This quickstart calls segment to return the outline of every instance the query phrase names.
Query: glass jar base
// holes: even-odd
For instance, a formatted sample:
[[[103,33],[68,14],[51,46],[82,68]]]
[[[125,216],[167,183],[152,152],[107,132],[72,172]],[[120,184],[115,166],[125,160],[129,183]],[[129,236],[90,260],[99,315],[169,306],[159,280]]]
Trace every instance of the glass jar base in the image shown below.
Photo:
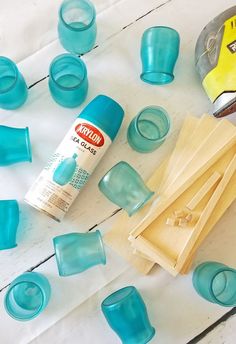
[[[172,74],[161,72],[143,72],[140,76],[141,80],[147,83],[155,85],[162,85],[170,83],[174,80],[174,75]]]

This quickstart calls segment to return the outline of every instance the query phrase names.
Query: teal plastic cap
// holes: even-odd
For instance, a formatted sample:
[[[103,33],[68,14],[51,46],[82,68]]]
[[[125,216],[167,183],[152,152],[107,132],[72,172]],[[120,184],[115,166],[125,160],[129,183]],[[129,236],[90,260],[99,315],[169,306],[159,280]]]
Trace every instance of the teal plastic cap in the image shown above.
[[[124,115],[124,111],[122,107],[115,101],[111,98],[107,96],[103,95],[99,95],[92,100],[83,110],[78,117],[83,118],[91,122],[97,126],[101,129],[110,137],[113,142],[121,126]]]

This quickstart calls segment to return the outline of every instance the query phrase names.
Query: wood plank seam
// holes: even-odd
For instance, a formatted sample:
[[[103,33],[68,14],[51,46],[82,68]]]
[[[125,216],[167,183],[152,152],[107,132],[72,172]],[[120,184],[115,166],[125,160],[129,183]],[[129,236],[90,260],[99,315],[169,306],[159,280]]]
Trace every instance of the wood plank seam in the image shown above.
[[[236,314],[236,307],[235,307],[230,310],[230,311],[226,313],[220,318],[218,320],[208,327],[203,331],[188,342],[187,344],[196,344],[201,340],[209,333],[217,327],[217,326],[226,321],[230,318]]]
[[[126,25],[120,30],[118,32],[114,33],[106,39],[107,40],[103,42],[105,42],[118,35],[123,31],[125,30],[136,23],[140,20],[144,18],[148,15],[154,12],[158,9],[171,2],[173,0],[167,0],[167,1],[155,7],[144,14],[140,16],[130,23]],[[100,47],[101,44],[94,47],[95,48]]]
[[[32,84],[28,86],[28,89],[30,89],[35,86],[39,83],[45,80],[50,76],[48,75],[40,79]]]

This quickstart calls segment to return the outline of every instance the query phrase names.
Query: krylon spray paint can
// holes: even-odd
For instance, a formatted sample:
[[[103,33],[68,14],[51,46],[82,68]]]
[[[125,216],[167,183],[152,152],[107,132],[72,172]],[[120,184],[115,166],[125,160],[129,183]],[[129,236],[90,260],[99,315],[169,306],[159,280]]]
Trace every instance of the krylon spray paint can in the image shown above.
[[[56,220],[60,222],[79,193],[82,187],[84,186],[97,165],[115,138],[120,128],[124,116],[124,112],[121,106],[111,98],[103,95],[99,95],[90,102],[79,115],[59,146],[49,160],[47,165],[40,174],[28,192],[25,197],[25,201],[32,206]]]

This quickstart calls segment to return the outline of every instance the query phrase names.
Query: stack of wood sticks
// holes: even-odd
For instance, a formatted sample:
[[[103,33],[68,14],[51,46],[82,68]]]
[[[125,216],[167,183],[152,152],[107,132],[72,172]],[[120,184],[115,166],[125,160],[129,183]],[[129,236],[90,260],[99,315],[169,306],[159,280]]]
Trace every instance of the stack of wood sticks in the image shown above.
[[[156,263],[175,276],[179,273],[187,273],[191,267],[194,255],[199,246],[230,205],[236,199],[236,127],[227,120],[217,120],[209,115],[203,115],[200,119],[190,116],[184,122],[174,149],[170,155],[153,174],[147,183],[150,189],[156,192],[154,198],[134,215],[130,217],[122,210],[114,226],[104,237],[104,241],[141,272],[147,274]]]

